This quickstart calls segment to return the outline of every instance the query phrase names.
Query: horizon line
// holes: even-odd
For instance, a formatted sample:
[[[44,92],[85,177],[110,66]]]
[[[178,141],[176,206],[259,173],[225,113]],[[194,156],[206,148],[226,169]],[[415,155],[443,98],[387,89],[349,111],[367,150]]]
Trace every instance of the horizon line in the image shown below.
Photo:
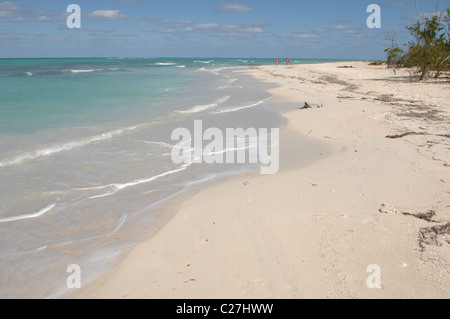
[[[275,59],[280,58],[275,56],[273,57],[225,57],[203,56],[177,57],[171,56],[148,57],[130,56],[83,56],[79,57],[71,56],[64,56],[60,57],[52,56],[48,56],[44,57],[0,57],[0,59],[93,59],[97,58],[100,59],[104,58],[125,59]],[[378,60],[380,59],[368,58],[312,58],[294,57],[290,57],[290,59],[311,60],[332,60],[355,61],[367,61]]]

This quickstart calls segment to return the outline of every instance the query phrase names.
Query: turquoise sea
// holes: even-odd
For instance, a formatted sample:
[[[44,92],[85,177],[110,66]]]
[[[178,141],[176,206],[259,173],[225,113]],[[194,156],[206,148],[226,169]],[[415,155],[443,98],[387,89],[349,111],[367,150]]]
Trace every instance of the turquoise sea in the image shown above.
[[[164,221],[163,206],[170,200],[200,185],[244,171],[256,168],[258,164],[220,165],[195,164],[174,164],[169,155],[174,144],[170,135],[175,128],[184,127],[192,130],[194,120],[202,119],[205,127],[216,127],[224,130],[228,127],[283,128],[286,122],[279,114],[266,107],[271,96],[267,91],[272,85],[260,83],[241,71],[256,65],[274,64],[274,59],[164,58],[51,58],[47,59],[0,59],[0,255],[0,298],[47,298],[58,297],[69,291],[66,284],[68,264],[80,265],[84,285],[94,279],[112,265],[123,252],[152,234]],[[312,60],[292,59],[292,64],[333,62],[337,60]]]

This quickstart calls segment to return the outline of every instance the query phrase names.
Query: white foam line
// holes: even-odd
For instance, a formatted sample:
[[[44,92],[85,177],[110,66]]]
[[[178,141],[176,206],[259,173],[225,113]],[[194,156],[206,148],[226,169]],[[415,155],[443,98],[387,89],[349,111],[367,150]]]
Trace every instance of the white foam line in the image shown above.
[[[89,144],[113,138],[122,134],[127,131],[135,130],[138,127],[136,126],[128,127],[111,131],[98,135],[92,137],[84,140],[69,142],[51,147],[34,151],[35,152],[27,152],[15,158],[9,160],[1,161],[0,164],[0,168],[7,166],[16,165],[28,160],[32,160],[40,157],[47,156],[64,151],[69,151],[75,148],[85,146]]]
[[[95,69],[81,69],[79,70],[69,70],[69,72],[74,73],[88,73],[96,71]]]
[[[215,114],[219,114],[233,112],[253,107],[260,105],[264,103],[264,99],[263,101],[258,101],[258,102],[253,104],[240,107],[238,107],[226,109],[219,111],[215,112]]]
[[[229,69],[229,67],[224,67],[211,69],[207,69],[203,67],[201,68],[200,68],[196,71],[204,71],[209,72],[215,75],[219,76],[221,75],[220,72],[224,70]]]
[[[136,180],[136,181],[123,184],[116,184],[116,185],[119,189],[123,189],[132,186],[134,186],[150,182],[160,178],[163,177],[176,173],[183,171],[189,166],[193,163],[188,163],[190,164],[185,164],[181,167],[177,169],[170,171],[165,172],[147,179]]]
[[[170,62],[157,62],[159,63],[155,63],[155,65],[160,66],[169,66],[176,65],[176,63]]]
[[[108,185],[100,186],[85,188],[74,188],[74,190],[79,191],[96,190],[107,188],[112,186],[114,184],[110,184]]]
[[[212,155],[221,154],[233,151],[244,150],[250,149],[255,147],[255,145],[249,146],[251,145],[243,147],[237,148],[229,148],[221,151],[211,152],[207,155]]]
[[[149,178],[145,179],[136,180],[132,182],[122,184],[116,183],[100,186],[88,188],[79,188],[74,190],[88,191],[86,190],[96,190],[108,188],[114,188],[111,192],[100,195],[89,197],[89,199],[93,199],[100,198],[116,194],[119,191],[129,187],[136,186],[141,184],[148,183],[163,177],[176,173],[183,171],[188,167],[194,163],[192,161],[191,163],[185,164],[177,169],[165,172],[158,175],[153,176]]]
[[[195,60],[194,63],[201,63],[208,64],[212,62],[214,62],[214,60],[203,61],[199,60]]]
[[[214,179],[216,176],[216,174],[212,174],[202,179],[188,183],[188,185],[192,186],[193,185],[201,183]]]
[[[235,140],[235,139],[239,141],[241,140],[248,141],[258,140],[262,137],[256,137],[246,136],[248,137],[240,138],[238,137],[228,138],[225,140]],[[265,136],[266,138],[266,135]]]
[[[174,145],[163,142],[156,142],[140,140],[134,140],[137,142],[147,144],[153,144],[169,148],[172,148],[176,146]]]
[[[123,214],[119,220],[118,219],[117,226],[115,228],[109,235],[111,235],[118,231],[125,222],[127,218],[127,214],[125,214],[127,213]]]
[[[216,99],[213,103],[205,105],[198,105],[188,110],[184,111],[176,111],[176,112],[185,114],[186,113],[196,113],[204,111],[210,108],[214,108],[230,99],[230,96],[224,96],[224,97]]]
[[[218,89],[222,89],[220,90],[224,89],[232,87],[231,86],[231,84],[232,84],[237,81],[239,80],[235,78],[230,78],[228,77],[230,76],[225,76],[228,78],[229,78],[227,85],[218,87]]]
[[[89,199],[93,199],[105,197],[116,194],[120,189],[116,189],[115,191],[101,195],[93,196],[89,197]]]
[[[107,70],[108,71],[112,71],[119,70],[119,68],[103,68],[99,69],[74,69],[68,70],[68,72],[73,73],[84,73],[99,72]]]
[[[45,208],[37,212],[38,213],[28,214],[22,215],[0,219],[0,223],[16,221],[24,219],[29,219],[39,217],[43,215],[52,209],[57,205],[55,204],[51,204]]]
[[[36,249],[35,248],[35,252],[43,251],[44,250],[48,248],[48,245],[45,245],[43,246]]]

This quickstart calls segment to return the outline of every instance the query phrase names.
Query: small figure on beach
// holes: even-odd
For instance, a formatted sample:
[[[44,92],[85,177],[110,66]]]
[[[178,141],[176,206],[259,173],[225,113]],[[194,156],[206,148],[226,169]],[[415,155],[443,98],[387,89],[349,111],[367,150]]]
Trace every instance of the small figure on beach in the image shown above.
[[[279,62],[278,57],[275,61],[277,67],[279,64]]]
[[[288,65],[289,61],[288,57],[287,59],[286,57],[286,65]]]
[[[397,75],[396,68],[394,68],[393,71],[395,75]]]

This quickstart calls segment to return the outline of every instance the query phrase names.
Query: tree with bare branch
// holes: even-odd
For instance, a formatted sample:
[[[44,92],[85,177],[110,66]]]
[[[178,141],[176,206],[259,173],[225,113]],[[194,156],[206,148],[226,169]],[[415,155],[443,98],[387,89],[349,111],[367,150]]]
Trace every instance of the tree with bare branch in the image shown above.
[[[409,50],[405,56],[406,64],[410,66],[414,66],[418,67],[419,80],[425,79],[431,71],[435,71],[435,78],[439,76],[444,67],[448,66],[450,58],[448,30],[449,8],[446,13],[438,10],[439,2],[436,3],[436,12],[431,17],[421,13],[418,5],[418,1],[416,0],[416,6],[420,16],[419,20],[414,25],[406,27],[414,37],[415,41],[409,43]],[[447,22],[447,31],[445,25],[443,21]]]

